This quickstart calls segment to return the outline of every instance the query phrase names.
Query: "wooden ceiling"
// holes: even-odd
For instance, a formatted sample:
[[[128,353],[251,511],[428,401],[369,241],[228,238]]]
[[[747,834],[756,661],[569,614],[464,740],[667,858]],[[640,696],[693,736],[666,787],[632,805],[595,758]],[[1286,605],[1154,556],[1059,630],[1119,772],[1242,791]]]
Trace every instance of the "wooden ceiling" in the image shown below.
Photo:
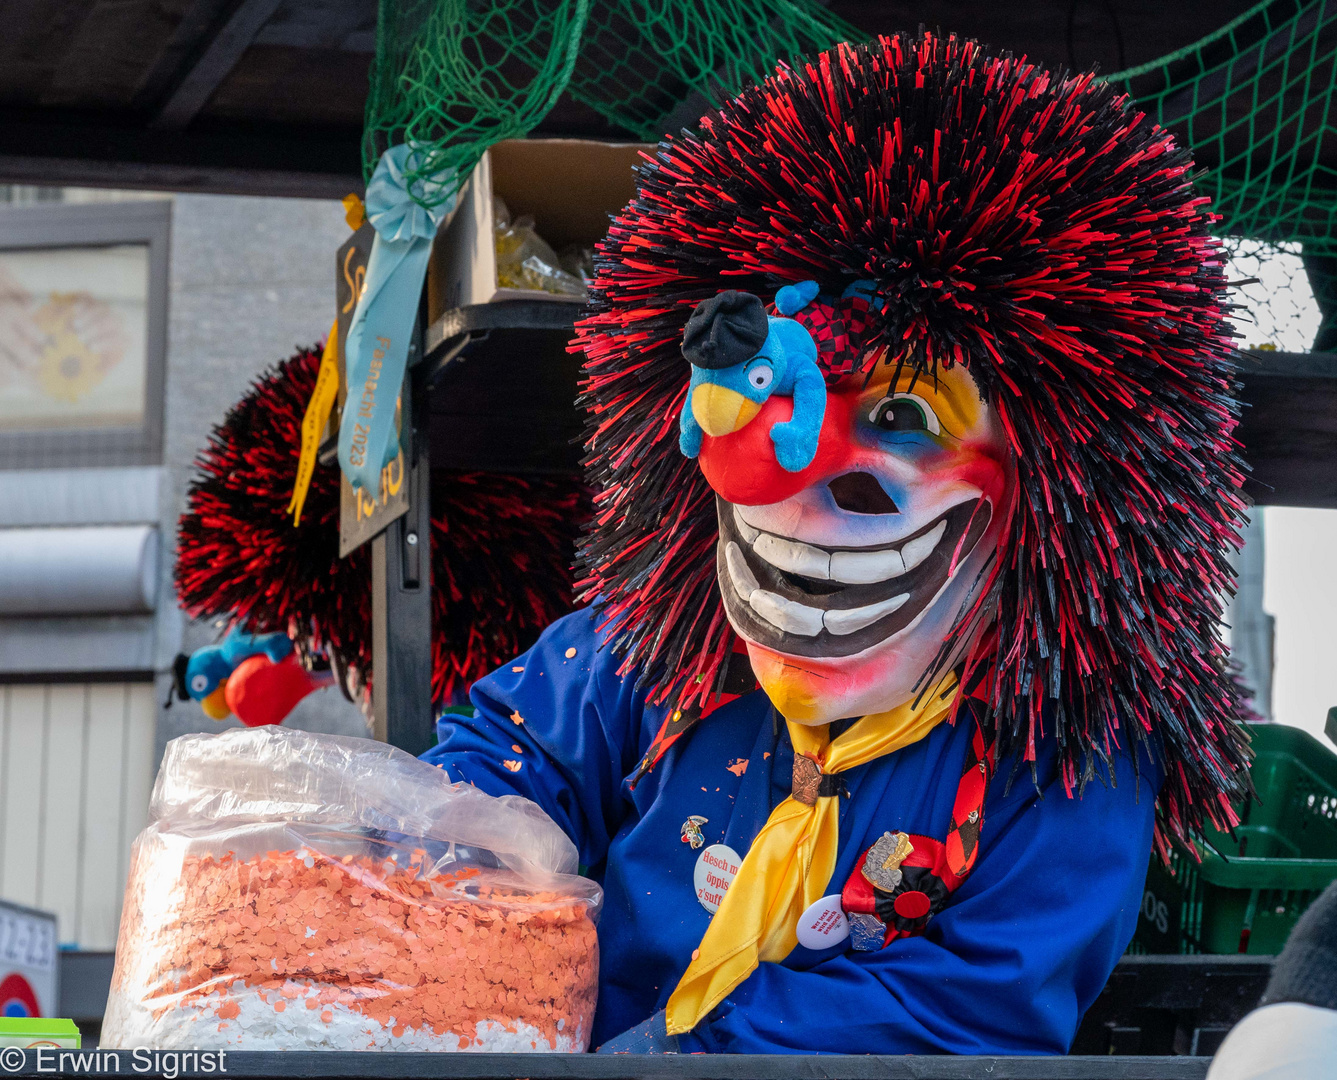
[[[376,0],[0,0],[0,182],[52,185],[84,185],[333,197],[360,186],[360,126],[375,38]],[[1250,6],[1250,0],[919,0],[831,0],[830,9],[869,34],[926,26],[978,38],[1053,66],[1098,64],[1106,71],[1151,60],[1203,36]],[[579,103],[563,100],[537,132],[614,139],[622,134]]]

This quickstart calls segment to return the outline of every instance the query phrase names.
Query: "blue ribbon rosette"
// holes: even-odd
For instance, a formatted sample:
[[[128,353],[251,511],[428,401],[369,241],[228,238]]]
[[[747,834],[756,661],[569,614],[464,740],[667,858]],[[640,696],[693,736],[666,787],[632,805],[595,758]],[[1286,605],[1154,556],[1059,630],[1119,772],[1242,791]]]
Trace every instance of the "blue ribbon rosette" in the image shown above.
[[[403,381],[411,335],[434,238],[441,222],[455,206],[458,190],[454,170],[429,179],[408,179],[420,165],[422,152],[406,143],[388,149],[382,156],[366,189],[365,215],[376,231],[364,285],[353,315],[345,346],[347,397],[342,415],[338,444],[338,463],[355,490],[365,490],[373,500],[379,499],[381,472],[400,452],[395,425],[396,404]]]

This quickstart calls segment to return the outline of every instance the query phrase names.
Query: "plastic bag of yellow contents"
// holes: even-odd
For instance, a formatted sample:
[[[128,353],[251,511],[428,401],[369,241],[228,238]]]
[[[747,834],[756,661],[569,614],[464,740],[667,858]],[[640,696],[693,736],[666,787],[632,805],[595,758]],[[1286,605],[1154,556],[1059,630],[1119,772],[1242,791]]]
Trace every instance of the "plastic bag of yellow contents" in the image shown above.
[[[580,276],[563,268],[562,261],[553,249],[536,231],[534,219],[527,214],[512,220],[504,200],[494,196],[495,243],[498,285],[502,287],[542,291],[584,299],[587,286]]]

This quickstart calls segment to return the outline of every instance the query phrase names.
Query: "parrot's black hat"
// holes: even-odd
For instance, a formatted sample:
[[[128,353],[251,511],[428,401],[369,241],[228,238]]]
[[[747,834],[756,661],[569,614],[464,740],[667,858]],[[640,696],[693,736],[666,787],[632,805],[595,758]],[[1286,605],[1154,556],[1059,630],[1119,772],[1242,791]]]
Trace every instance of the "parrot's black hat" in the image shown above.
[[[682,344],[682,354],[693,366],[713,370],[726,368],[745,361],[757,353],[765,341],[769,331],[766,313],[762,301],[751,293],[729,290],[708,298],[696,306],[685,327]]]

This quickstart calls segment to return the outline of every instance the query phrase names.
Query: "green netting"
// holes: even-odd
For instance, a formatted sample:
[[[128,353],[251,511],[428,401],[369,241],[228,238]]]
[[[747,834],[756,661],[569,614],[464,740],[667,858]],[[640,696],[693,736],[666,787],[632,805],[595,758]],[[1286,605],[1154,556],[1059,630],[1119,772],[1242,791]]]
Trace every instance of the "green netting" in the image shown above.
[[[368,177],[385,148],[405,140],[423,148],[417,172],[428,174],[451,168],[465,177],[493,141],[526,136],[564,93],[603,116],[622,134],[653,142],[666,130],[694,122],[708,106],[767,73],[778,59],[815,51],[861,36],[857,30],[825,11],[815,0],[380,0],[377,53],[371,77],[364,136],[364,169]]]
[[[363,157],[368,177],[385,148],[405,140],[423,148],[419,173],[453,169],[464,178],[492,142],[528,135],[564,94],[606,119],[613,133],[649,141],[696,121],[705,109],[771,69],[776,61],[864,36],[811,0],[380,0],[377,53],[367,107]],[[1337,77],[1337,4],[1321,0],[1265,0],[1214,33],[1175,53],[1107,77],[1193,148],[1202,173],[1197,182],[1223,217],[1221,233],[1262,243],[1242,253],[1264,281],[1247,300],[1244,333],[1265,342],[1293,341],[1308,331],[1313,314],[1290,301],[1292,291],[1313,306],[1297,262],[1302,244],[1306,267],[1327,276],[1315,284],[1319,305],[1337,333],[1337,144],[1329,114]]]
[[[715,105],[772,71],[778,59],[787,59],[861,37],[859,31],[808,0],[780,3],[757,0],[614,0],[593,11],[567,92],[640,140],[657,141],[666,132],[694,124],[710,105]]]
[[[1307,254],[1336,254],[1337,246],[1337,142],[1330,112],[1337,76],[1337,5],[1321,0],[1265,0],[1199,42],[1150,63],[1108,76],[1109,81],[1126,89],[1157,120],[1192,145],[1197,163],[1206,170],[1197,182],[1223,219],[1223,233],[1269,241],[1302,243]]]
[[[524,137],[550,111],[570,79],[588,12],[588,0],[495,0],[381,0],[378,18],[377,53],[370,80],[364,134],[364,172],[368,180],[383,150],[405,141],[422,150],[415,163],[415,176],[450,175],[465,179],[488,146],[502,139]],[[440,190],[436,202],[445,201],[453,189]]]

